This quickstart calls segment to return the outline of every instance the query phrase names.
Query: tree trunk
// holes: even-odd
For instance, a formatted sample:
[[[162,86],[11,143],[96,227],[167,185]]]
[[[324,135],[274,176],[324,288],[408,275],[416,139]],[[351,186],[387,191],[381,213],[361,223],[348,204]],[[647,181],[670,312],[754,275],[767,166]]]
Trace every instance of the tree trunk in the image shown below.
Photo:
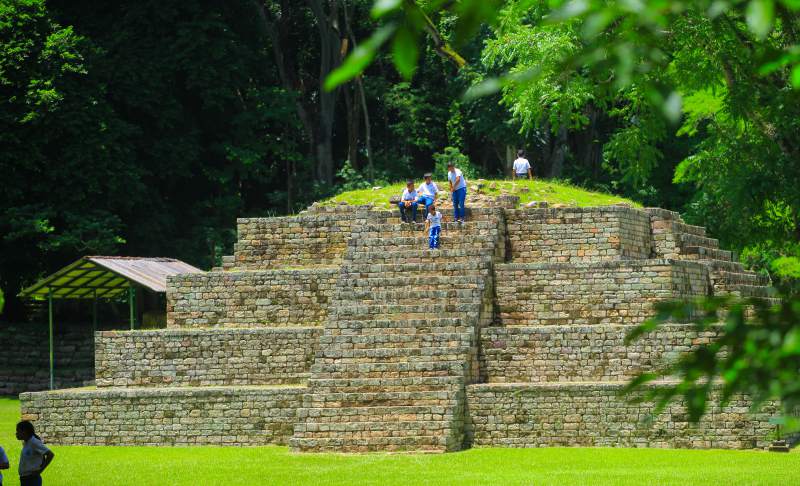
[[[360,131],[360,115],[359,111],[360,104],[354,98],[354,94],[350,88],[350,86],[346,86],[343,91],[345,101],[347,122],[348,142],[348,159],[351,165],[354,169],[358,170],[360,166],[358,158],[358,146]]]
[[[296,111],[301,122],[308,141],[308,156],[316,161],[313,175],[316,180],[329,185],[333,183],[333,165],[332,142],[336,100],[338,89],[328,92],[323,89],[324,80],[341,62],[341,43],[338,32],[338,0],[308,0],[308,5],[315,18],[320,42],[320,61],[319,78],[316,83],[316,89],[310,92],[301,79],[292,57],[283,55],[297,46],[291,46],[288,35],[289,23],[284,21],[283,14],[276,18],[272,16],[271,10],[257,0],[253,0],[259,15],[272,43],[273,51],[281,82],[285,89],[299,93],[296,103]],[[286,12],[297,8],[293,2],[286,0],[275,11]],[[326,12],[326,5],[330,6]]]
[[[551,178],[561,178],[563,171],[564,161],[566,156],[567,144],[567,130],[563,125],[559,130],[557,135],[552,153],[549,176]]]
[[[309,6],[315,17],[320,41],[320,69],[318,89],[319,100],[318,105],[319,116],[316,145],[317,159],[317,165],[316,176],[318,181],[329,185],[333,185],[333,160],[332,147],[333,127],[335,116],[336,99],[339,88],[327,92],[323,87],[326,77],[341,63],[341,41],[338,31],[338,0],[332,0],[326,2],[319,0],[307,0]],[[329,3],[329,11],[326,12],[325,3]]]
[[[361,74],[355,78],[355,84],[357,93],[363,114],[365,131],[365,139],[366,153],[368,161],[368,178],[372,183],[374,180],[374,170],[373,157],[371,145],[371,128],[368,108]],[[343,13],[346,31],[352,45],[353,49],[357,48],[357,43],[350,24],[349,16],[347,6],[347,1],[343,5]]]

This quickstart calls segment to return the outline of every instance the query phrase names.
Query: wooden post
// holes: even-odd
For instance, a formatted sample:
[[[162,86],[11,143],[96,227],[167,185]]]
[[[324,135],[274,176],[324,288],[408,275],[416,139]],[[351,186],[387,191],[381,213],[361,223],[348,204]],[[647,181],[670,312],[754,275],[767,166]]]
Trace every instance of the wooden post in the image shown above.
[[[97,291],[95,288],[93,291],[93,305],[92,328],[92,336],[91,338],[93,351],[95,348],[95,334],[97,330],[98,314],[98,308]]]
[[[54,390],[54,349],[53,326],[53,304],[52,289],[48,289],[48,303],[49,325],[49,378],[50,390]]]
[[[132,284],[129,288],[129,295],[130,317],[130,329],[133,330],[135,329],[135,289]]]

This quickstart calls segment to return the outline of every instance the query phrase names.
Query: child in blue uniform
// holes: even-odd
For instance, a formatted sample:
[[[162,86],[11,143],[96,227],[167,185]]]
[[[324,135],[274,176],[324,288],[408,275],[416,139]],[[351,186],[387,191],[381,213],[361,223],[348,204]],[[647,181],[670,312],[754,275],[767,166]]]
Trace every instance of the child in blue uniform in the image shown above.
[[[440,212],[436,210],[435,206],[431,205],[428,209],[428,214],[426,218],[426,224],[425,228],[429,233],[429,249],[438,249],[440,240],[441,224],[442,216]]]

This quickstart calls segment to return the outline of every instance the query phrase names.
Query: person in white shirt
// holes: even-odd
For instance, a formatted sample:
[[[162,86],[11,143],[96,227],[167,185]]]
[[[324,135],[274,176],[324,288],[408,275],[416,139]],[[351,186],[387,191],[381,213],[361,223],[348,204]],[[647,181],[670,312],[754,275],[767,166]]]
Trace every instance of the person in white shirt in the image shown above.
[[[427,215],[431,206],[435,203],[437,193],[439,192],[438,186],[432,180],[432,173],[424,173],[424,182],[417,188],[418,198],[418,202],[425,205],[425,215]]]
[[[454,214],[454,220],[458,223],[463,223],[465,219],[465,201],[467,193],[467,184],[465,178],[460,170],[456,168],[453,163],[448,163],[448,178],[450,185],[450,189],[452,197]]]
[[[42,481],[41,474],[48,466],[54,458],[54,453],[44,445],[40,438],[35,433],[34,427],[30,421],[22,421],[17,424],[16,431],[16,438],[23,441],[23,446],[20,457],[19,468],[20,486],[42,486]]]
[[[440,212],[436,210],[435,206],[431,205],[428,209],[426,220],[425,230],[428,231],[429,237],[429,249],[433,250],[439,248],[440,237],[442,216]]]
[[[6,470],[10,468],[9,460],[3,448],[1,446],[0,449],[0,470]],[[3,477],[1,472],[0,474],[0,486],[2,486],[3,482]]]
[[[405,188],[402,193],[400,202],[398,204],[400,209],[401,221],[414,223],[416,220],[418,201],[418,193],[415,189],[413,180],[409,179]],[[410,217],[408,214],[408,209],[410,209]]]
[[[518,158],[513,162],[512,179],[521,178],[528,178],[532,180],[533,176],[531,166],[528,160],[524,158],[525,154],[524,150],[521,149],[517,151]]]

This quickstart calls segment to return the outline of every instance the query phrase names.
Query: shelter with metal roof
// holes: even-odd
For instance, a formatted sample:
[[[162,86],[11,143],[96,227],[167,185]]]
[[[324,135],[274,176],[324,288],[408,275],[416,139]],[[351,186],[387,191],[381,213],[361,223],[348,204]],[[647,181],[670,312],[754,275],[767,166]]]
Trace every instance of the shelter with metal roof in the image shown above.
[[[20,292],[19,297],[37,300],[48,300],[50,367],[50,389],[54,387],[53,320],[53,299],[80,299],[93,300],[93,331],[97,328],[97,299],[118,299],[127,295],[130,308],[130,328],[135,329],[135,303],[136,287],[142,287],[158,293],[165,293],[167,276],[188,273],[203,273],[203,271],[177,259],[156,257],[85,256]]]

